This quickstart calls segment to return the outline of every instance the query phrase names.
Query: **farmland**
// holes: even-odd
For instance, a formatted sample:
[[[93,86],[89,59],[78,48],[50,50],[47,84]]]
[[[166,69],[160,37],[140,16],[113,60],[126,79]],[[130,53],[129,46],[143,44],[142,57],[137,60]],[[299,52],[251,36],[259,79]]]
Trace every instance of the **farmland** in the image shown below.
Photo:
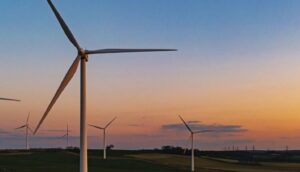
[[[141,171],[148,172],[152,171],[161,172],[180,172],[189,171],[190,160],[189,156],[160,153],[156,151],[136,151],[114,150],[109,152],[109,156],[107,160],[102,160],[101,155],[101,151],[97,150],[89,150],[89,171],[94,172],[98,171],[109,172],[125,171],[126,172],[132,171],[136,172]],[[77,150],[49,149],[51,150],[12,151],[2,151],[0,154],[0,172],[36,172],[40,171],[47,172],[71,172],[78,171],[79,165],[79,155]],[[245,164],[237,160],[204,156],[195,158],[196,166],[196,171],[215,172],[227,171],[246,172],[274,172],[278,171],[293,172],[300,171],[300,163],[278,162],[260,162],[256,164]]]

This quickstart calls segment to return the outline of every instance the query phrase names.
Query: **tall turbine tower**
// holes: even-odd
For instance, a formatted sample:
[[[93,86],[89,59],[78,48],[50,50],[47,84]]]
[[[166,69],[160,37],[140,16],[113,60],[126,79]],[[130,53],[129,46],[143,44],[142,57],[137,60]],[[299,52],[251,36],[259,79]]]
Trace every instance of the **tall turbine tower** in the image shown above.
[[[194,134],[197,134],[209,132],[213,132],[212,130],[208,130],[192,131],[192,130],[188,125],[179,114],[179,117],[186,127],[190,133],[191,135],[190,134],[191,144],[191,171],[193,172],[195,170],[194,165]]]
[[[77,56],[68,71],[51,101],[42,117],[37,126],[34,132],[35,133],[37,132],[44,120],[47,116],[53,106],[63,91],[75,74],[80,62],[81,71],[80,88],[80,172],[88,172],[87,157],[87,143],[86,120],[86,64],[88,60],[88,56],[94,54],[120,53],[141,52],[165,51],[177,51],[173,49],[107,49],[89,50],[81,48],[71,31],[51,1],[52,0],[47,0],[47,1],[55,15],[63,30],[69,40],[75,47],[77,51]]]
[[[117,117],[113,118],[105,127],[101,127],[94,125],[89,124],[90,126],[98,129],[103,130],[103,158],[105,161],[106,157],[106,130],[110,125]]]
[[[29,134],[29,130],[32,134],[33,132],[29,125],[29,121],[30,113],[29,113],[25,124],[17,128],[15,128],[16,130],[20,129],[25,128],[26,140],[26,150],[29,150],[29,140],[28,136]]]

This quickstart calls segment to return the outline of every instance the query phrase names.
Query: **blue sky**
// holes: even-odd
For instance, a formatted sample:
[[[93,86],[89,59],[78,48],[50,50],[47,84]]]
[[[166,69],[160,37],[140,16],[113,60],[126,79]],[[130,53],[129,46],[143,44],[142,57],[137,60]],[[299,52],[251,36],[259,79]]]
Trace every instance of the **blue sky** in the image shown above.
[[[176,63],[210,62],[216,64],[229,63],[236,60],[253,61],[255,57],[248,58],[245,54],[271,52],[275,49],[288,49],[297,43],[296,39],[299,35],[299,16],[298,1],[286,0],[266,0],[262,1],[232,0],[191,0],[187,1],[175,0],[171,2],[166,0],[153,2],[144,0],[105,1],[91,0],[87,2],[79,0],[75,1],[53,1],[69,25],[82,46],[88,48],[127,47],[156,47],[177,48],[181,50],[171,56],[176,59]],[[56,61],[61,59],[63,55],[65,60],[72,55],[73,47],[69,44],[48,6],[45,1],[17,1],[13,0],[3,2],[0,8],[2,17],[1,38],[6,41],[0,44],[0,49],[10,60],[14,61],[18,59],[19,63],[25,63],[19,60],[20,53],[26,53],[26,60],[38,65],[45,62],[50,62],[50,58],[44,56],[47,49],[50,57]],[[156,60],[158,66],[169,63],[169,59],[163,58]],[[118,59],[112,58],[107,61],[122,62]],[[130,54],[130,57],[138,57],[138,54]]]
[[[118,1],[118,0],[107,1],[90,0],[86,3],[85,1],[54,1],[57,7],[83,46],[99,48],[96,46],[121,46],[126,43],[132,46],[143,45],[158,45],[180,46],[183,48],[212,48],[211,44],[220,48],[228,48],[244,40],[244,43],[251,41],[261,42],[262,44],[271,43],[276,37],[289,32],[299,26],[298,21],[298,8],[299,2],[290,0],[285,1],[281,0],[248,1],[246,0],[191,0],[187,1],[175,0],[171,2],[166,0],[159,1],[133,0]],[[63,36],[50,39],[50,36],[61,32],[57,26],[52,14],[46,2],[42,1],[17,1],[13,0],[2,2],[1,8],[2,20],[1,35],[9,42],[16,41],[22,43],[29,38],[35,43],[41,41],[45,42],[46,45],[54,45],[50,43],[60,43],[64,45],[65,41],[57,41],[57,39],[65,40]],[[47,35],[48,41],[44,40],[45,32]],[[90,36],[92,32],[96,37]]]
[[[132,0],[117,1],[119,0],[105,1],[92,0],[86,1],[53,1],[60,11],[83,47],[93,48],[118,47],[161,47],[179,47],[181,51],[190,54],[206,54],[216,53],[216,60],[221,62],[217,55],[223,56],[243,51],[263,51],[274,46],[275,42],[279,39],[294,37],[298,35],[299,19],[299,1],[295,0],[267,0],[261,1],[257,0],[190,0],[186,1],[178,0],[171,1],[164,0],[160,1]],[[5,40],[5,44],[1,45],[2,49],[17,48],[22,52],[32,49],[36,50],[35,54],[42,54],[49,47],[60,51],[73,48],[67,42],[46,2],[42,1],[18,1],[13,0],[3,2],[0,8],[2,17],[1,38]]]

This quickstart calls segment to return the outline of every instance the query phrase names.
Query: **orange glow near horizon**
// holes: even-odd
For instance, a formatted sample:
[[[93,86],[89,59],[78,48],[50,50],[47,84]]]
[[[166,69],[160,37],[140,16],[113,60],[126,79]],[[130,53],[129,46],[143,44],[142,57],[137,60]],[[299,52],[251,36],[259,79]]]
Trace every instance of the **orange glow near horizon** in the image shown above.
[[[300,101],[298,101],[300,94],[300,81],[294,80],[283,83],[280,79],[284,80],[286,76],[277,80],[270,80],[264,83],[264,79],[253,78],[243,79],[245,75],[233,80],[224,82],[226,79],[217,80],[207,79],[205,84],[192,81],[189,83],[174,85],[175,81],[173,78],[169,78],[170,85],[162,81],[161,85],[154,86],[144,86],[137,83],[124,83],[120,87],[117,82],[111,89],[100,82],[89,79],[88,102],[88,122],[94,124],[102,126],[115,116],[119,117],[108,130],[112,136],[147,135],[151,137],[162,134],[167,133],[170,140],[177,138],[185,139],[185,136],[189,134],[182,131],[180,135],[167,131],[162,131],[161,126],[167,124],[172,124],[181,123],[178,117],[180,113],[187,121],[192,120],[198,120],[206,124],[240,125],[249,131],[237,134],[228,138],[225,136],[219,138],[226,139],[248,139],[254,142],[248,144],[257,144],[267,148],[271,140],[281,140],[269,145],[277,148],[281,145],[289,144],[289,146],[297,148],[297,134],[300,130],[298,125],[300,120],[299,111],[300,113]],[[40,95],[37,91],[32,95],[38,95],[33,98],[29,95],[24,95],[22,103],[14,103],[2,102],[0,106],[2,114],[6,114],[1,117],[3,121],[8,121],[2,124],[3,129],[11,129],[25,121],[28,111],[31,111],[31,126],[35,127],[50,99],[56,86],[52,88],[46,89]],[[73,135],[78,135],[79,131],[79,111],[78,78],[76,78],[65,91],[47,118],[41,129],[64,129],[67,123],[69,124]],[[99,131],[89,127],[88,132],[90,136],[99,136]],[[148,144],[137,138],[136,142],[147,145]],[[157,141],[153,140],[153,145],[164,144]],[[191,84],[196,84],[191,90]],[[27,108],[32,106],[32,110]],[[209,136],[203,136],[209,139]]]

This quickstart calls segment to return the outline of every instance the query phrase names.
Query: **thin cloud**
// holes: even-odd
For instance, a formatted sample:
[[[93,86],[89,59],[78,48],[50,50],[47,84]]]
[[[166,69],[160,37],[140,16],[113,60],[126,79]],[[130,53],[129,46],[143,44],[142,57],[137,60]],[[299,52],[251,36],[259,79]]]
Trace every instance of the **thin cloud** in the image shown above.
[[[300,136],[293,136],[295,137],[289,136],[283,136],[279,137],[279,139],[284,140],[296,140],[300,139]]]
[[[199,121],[189,121],[187,122],[190,128],[194,131],[207,130],[211,130],[214,132],[221,133],[219,132],[228,133],[232,133],[245,132],[249,130],[245,129],[240,125],[234,125],[216,124],[205,124]],[[166,130],[170,130],[183,131],[187,130],[184,124],[180,123],[176,123],[174,124],[169,124],[163,125],[162,124],[161,129]]]
[[[195,121],[187,121],[188,124],[199,123],[201,123],[201,121],[193,120]]]
[[[132,127],[141,127],[143,125],[139,124],[130,124],[127,126]]]
[[[55,129],[51,130],[43,130],[41,131],[48,132],[66,132],[66,130],[60,129],[53,130]]]

